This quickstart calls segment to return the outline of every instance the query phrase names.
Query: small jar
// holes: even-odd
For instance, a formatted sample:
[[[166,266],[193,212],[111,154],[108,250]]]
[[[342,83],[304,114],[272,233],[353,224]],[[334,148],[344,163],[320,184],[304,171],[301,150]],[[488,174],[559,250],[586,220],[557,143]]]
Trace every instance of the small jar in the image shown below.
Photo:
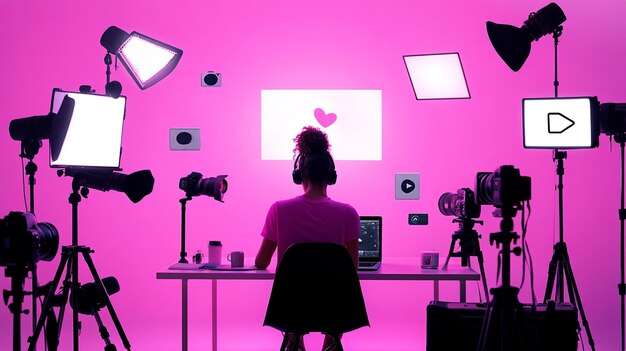
[[[208,264],[217,266],[221,265],[222,255],[222,245],[221,241],[210,241],[208,245]]]

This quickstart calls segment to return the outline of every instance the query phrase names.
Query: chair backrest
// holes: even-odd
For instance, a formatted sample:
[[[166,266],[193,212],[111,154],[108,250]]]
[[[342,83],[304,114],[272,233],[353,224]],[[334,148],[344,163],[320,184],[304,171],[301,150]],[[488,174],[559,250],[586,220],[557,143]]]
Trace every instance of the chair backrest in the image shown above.
[[[277,269],[267,310],[264,324],[285,332],[303,334],[310,332],[342,333],[354,330],[364,326],[370,326],[357,273],[347,249],[341,245],[329,243],[297,243],[287,249]]]

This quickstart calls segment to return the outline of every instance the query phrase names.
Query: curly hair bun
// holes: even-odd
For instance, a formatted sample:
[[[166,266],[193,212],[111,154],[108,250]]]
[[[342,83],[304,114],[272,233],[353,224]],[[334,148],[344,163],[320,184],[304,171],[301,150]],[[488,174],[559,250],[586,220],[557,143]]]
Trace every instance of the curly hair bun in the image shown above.
[[[308,126],[303,128],[302,132],[298,134],[294,140],[296,144],[294,151],[300,154],[309,154],[330,153],[330,145],[328,139],[327,134],[317,128],[310,126]]]

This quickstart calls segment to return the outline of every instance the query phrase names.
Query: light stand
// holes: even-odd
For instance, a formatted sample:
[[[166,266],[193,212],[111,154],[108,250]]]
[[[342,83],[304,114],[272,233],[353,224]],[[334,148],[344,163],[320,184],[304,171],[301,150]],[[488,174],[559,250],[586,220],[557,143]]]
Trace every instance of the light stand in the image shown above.
[[[567,158],[567,151],[560,151],[556,148],[553,152],[553,162],[557,163],[559,209],[559,242],[554,245],[554,252],[550,262],[547,283],[544,298],[544,303],[547,303],[551,298],[553,288],[556,280],[556,285],[555,298],[557,303],[564,303],[565,287],[565,280],[567,280],[567,287],[570,301],[578,310],[587,335],[588,341],[592,351],[595,351],[595,345],[585,313],[571,266],[566,244],[564,240],[563,217],[563,186],[564,164],[563,160]],[[561,36],[563,27],[559,26],[553,31],[555,59],[554,64],[555,70],[554,86],[555,98],[558,98],[558,89],[559,85],[558,76],[558,47],[559,37]]]
[[[625,222],[626,218],[625,199],[625,178],[624,174],[625,162],[625,154],[624,150],[626,141],[626,134],[621,133],[614,136],[614,140],[619,143],[621,154],[621,184],[619,217],[620,221],[620,284],[618,284],[618,292],[620,296],[621,304],[621,350],[624,351],[626,347],[626,314],[625,309],[626,305],[625,300],[626,291],[625,276],[625,253],[624,249],[625,241]]]
[[[480,248],[479,240],[480,236],[473,228],[475,224],[483,225],[483,221],[461,217],[453,220],[453,223],[458,223],[459,229],[452,236],[452,240],[447,258],[442,270],[446,270],[451,257],[461,257],[461,266],[471,268],[471,264],[470,257],[477,257],[485,296],[487,304],[490,301],[484,268],[484,261],[482,252]],[[459,241],[460,251],[458,252],[454,252],[455,245],[457,240]]]
[[[28,175],[29,191],[29,199],[30,201],[29,212],[35,215],[35,202],[34,187],[36,183],[35,174],[38,169],[37,165],[33,162],[34,158],[38,153],[42,145],[42,141],[37,139],[33,140],[21,140],[21,152],[19,156],[23,159],[25,158],[29,161],[25,167],[25,174]],[[36,264],[32,264],[30,269],[32,276],[31,282],[32,294],[32,325],[33,331],[36,327],[37,315],[37,298],[35,297],[35,293],[38,289],[37,270]]]
[[[78,245],[78,204],[81,200],[81,196],[86,198],[88,194],[88,188],[84,187],[81,189],[81,177],[75,176],[72,182],[72,192],[69,197],[69,201],[72,206],[72,246],[62,246],[61,260],[49,291],[44,301],[43,309],[35,330],[33,336],[28,339],[29,343],[28,351],[33,351],[35,347],[45,321],[45,317],[52,311],[53,304],[52,300],[59,284],[63,270],[66,269],[66,275],[63,285],[63,303],[60,314],[61,316],[68,300],[67,297],[70,290],[74,293],[71,294],[73,310],[73,351],[79,351],[79,340],[80,324],[79,320],[78,303],[79,290],[81,285],[78,278],[78,253],[82,254],[83,258],[87,264],[96,285],[101,295],[105,301],[106,306],[119,334],[125,348],[130,351],[130,344],[123,330],[119,320],[93,262],[90,255],[93,251],[88,246]]]

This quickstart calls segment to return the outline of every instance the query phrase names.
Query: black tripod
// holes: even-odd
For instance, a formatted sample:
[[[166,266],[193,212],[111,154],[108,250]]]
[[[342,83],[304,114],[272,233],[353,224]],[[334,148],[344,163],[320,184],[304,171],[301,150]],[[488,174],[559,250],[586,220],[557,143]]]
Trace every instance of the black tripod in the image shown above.
[[[483,225],[483,221],[475,220],[470,218],[458,217],[451,222],[459,224],[459,230],[455,231],[453,235],[448,255],[445,263],[442,269],[446,270],[451,257],[461,257],[461,266],[471,268],[471,264],[470,257],[477,257],[486,301],[489,302],[489,295],[484,268],[484,261],[478,238],[482,237],[473,228],[475,224]],[[457,239],[459,241],[460,251],[456,252],[454,251]]]
[[[487,307],[481,330],[478,347],[479,351],[487,350],[489,332],[494,330],[492,317],[496,311],[500,321],[500,334],[501,338],[500,343],[502,351],[510,351],[514,345],[516,349],[536,350],[532,344],[534,341],[520,336],[525,334],[526,323],[525,325],[523,306],[518,299],[519,288],[511,286],[510,274],[511,264],[511,254],[519,255],[522,250],[518,247],[511,249],[511,243],[515,244],[519,236],[513,230],[513,218],[517,210],[515,207],[501,209],[501,213],[502,219],[500,225],[500,232],[490,234],[490,244],[496,243],[496,247],[502,246],[501,252],[502,258],[502,268],[501,272],[502,280],[502,285],[496,288],[490,289],[493,295],[493,299]],[[520,334],[514,333],[514,326],[520,326]],[[515,343],[511,340],[514,335],[518,337]]]
[[[69,197],[69,201],[72,205],[72,246],[62,246],[61,260],[49,291],[45,299],[41,316],[38,321],[33,336],[29,338],[29,351],[33,351],[36,345],[39,336],[45,322],[44,318],[52,311],[54,294],[58,287],[63,270],[66,269],[66,274],[63,284],[62,303],[60,314],[60,319],[62,322],[62,316],[68,299],[68,295],[71,289],[71,304],[73,307],[73,351],[79,351],[79,319],[78,302],[81,285],[78,278],[78,255],[82,254],[83,258],[87,264],[92,276],[101,296],[105,299],[105,304],[126,349],[130,351],[130,344],[123,330],[123,329],[93,262],[90,255],[93,251],[88,247],[82,245],[78,246],[78,204],[81,200],[81,195],[87,197],[88,189],[84,188],[80,189],[80,178],[74,177],[72,184],[72,192]],[[106,351],[115,350],[115,346],[108,342],[108,332],[105,341],[107,342]],[[56,348],[57,344],[52,346]]]

